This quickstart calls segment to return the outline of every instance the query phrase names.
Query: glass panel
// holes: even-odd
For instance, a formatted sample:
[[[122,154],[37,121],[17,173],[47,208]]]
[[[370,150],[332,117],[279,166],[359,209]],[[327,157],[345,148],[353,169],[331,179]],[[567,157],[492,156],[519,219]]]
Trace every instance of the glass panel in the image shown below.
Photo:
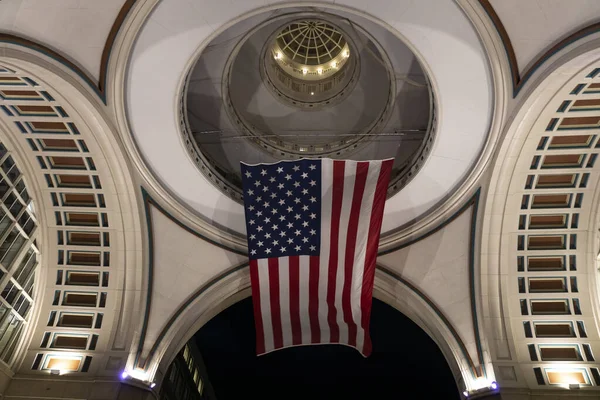
[[[2,168],[11,182],[16,182],[16,181],[20,175],[20,171],[19,170],[14,163],[14,162],[10,156],[9,156],[6,161],[2,164]]]
[[[8,303],[12,305],[14,300],[19,293],[20,291],[14,284],[12,280],[8,282],[7,283],[2,292],[1,295]]]
[[[18,318],[11,313],[4,320],[0,326],[0,353],[4,353],[7,348],[10,344],[12,339],[18,335],[21,322]]]
[[[8,271],[12,263],[16,257],[19,253],[26,240],[17,230],[16,228],[13,228],[5,241],[0,246],[0,261]]]
[[[35,225],[31,216],[28,212],[24,212],[19,219],[19,224],[23,229],[28,236],[30,236],[35,226]]]
[[[2,360],[8,363],[14,352],[18,339],[23,328],[22,322],[18,322],[18,328],[13,331],[9,346],[5,351],[3,355],[2,353]]]
[[[15,187],[17,191],[25,203],[29,203],[31,199],[27,191],[23,180],[21,179]]]
[[[34,249],[35,243],[27,249],[22,248],[34,234],[36,226],[34,208],[23,177],[13,158],[8,154],[4,145],[0,142],[0,158],[7,157],[0,164],[0,197],[3,201],[4,207],[0,207],[0,238],[4,238],[0,244],[0,265],[5,268],[0,268],[0,279],[9,271],[13,275],[2,290],[0,295],[4,300],[0,301],[0,360],[9,361],[18,343],[18,338],[23,329],[24,320],[32,308],[31,298],[35,280],[35,274],[38,263],[38,255]],[[19,264],[12,266],[23,250],[27,250]]]
[[[0,211],[0,237],[4,235],[7,230],[9,229],[13,222],[1,208]]]
[[[25,287],[25,284],[36,265],[37,259],[36,254],[34,250],[30,248],[27,252],[13,276],[22,287]]]
[[[2,320],[8,311],[9,309],[4,304],[0,304],[0,321]]]
[[[5,202],[6,205],[13,216],[17,217],[19,213],[23,208],[24,207],[23,205],[13,193],[11,192],[7,198]]]
[[[21,294],[18,299],[14,307],[18,314],[20,314],[24,319],[27,315],[27,313],[30,307],[30,303],[28,299],[22,294]]]
[[[35,280],[35,271],[34,269],[34,273],[30,274],[30,278],[27,281],[23,286],[23,289],[27,292],[29,296],[33,298],[33,288]]]
[[[3,198],[10,188],[10,186],[3,176],[0,181],[0,197],[2,197]]]

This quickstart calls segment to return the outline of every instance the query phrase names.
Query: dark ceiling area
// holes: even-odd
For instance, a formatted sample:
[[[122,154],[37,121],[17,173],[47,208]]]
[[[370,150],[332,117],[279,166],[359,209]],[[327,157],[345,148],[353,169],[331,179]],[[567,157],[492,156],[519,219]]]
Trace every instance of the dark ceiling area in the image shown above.
[[[409,319],[389,305],[374,298],[371,321],[371,332],[373,343],[373,354],[365,359],[354,349],[339,345],[324,345],[289,348],[259,357],[255,356],[255,338],[253,312],[251,298],[247,298],[223,311],[206,324],[194,337],[204,358],[210,380],[215,390],[218,400],[236,400],[244,398],[277,399],[412,399],[451,400],[460,398],[450,368],[438,347],[426,333]]]

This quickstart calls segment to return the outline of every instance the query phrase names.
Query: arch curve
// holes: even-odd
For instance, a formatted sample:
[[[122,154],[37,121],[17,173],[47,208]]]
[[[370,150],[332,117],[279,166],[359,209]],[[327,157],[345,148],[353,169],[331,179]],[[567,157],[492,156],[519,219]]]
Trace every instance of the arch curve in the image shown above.
[[[170,321],[146,366],[148,375],[157,382],[161,382],[170,364],[180,350],[208,321],[227,308],[241,300],[250,296],[250,275],[246,265],[241,265],[225,273],[196,292],[178,312],[176,317]],[[470,372],[471,367],[461,348],[461,344],[435,309],[431,307],[415,289],[396,279],[380,268],[376,271],[373,296],[386,303],[405,315],[421,328],[439,347],[451,370],[458,387],[471,389],[474,380]]]

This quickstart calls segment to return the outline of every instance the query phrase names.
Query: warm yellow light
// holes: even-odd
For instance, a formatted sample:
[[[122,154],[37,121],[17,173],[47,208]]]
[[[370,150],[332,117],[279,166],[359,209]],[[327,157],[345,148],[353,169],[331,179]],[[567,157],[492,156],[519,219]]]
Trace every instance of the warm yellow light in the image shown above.
[[[323,73],[323,69],[322,68],[318,68],[317,71],[318,74],[322,74]]]
[[[332,69],[333,68],[337,68],[337,62],[333,61],[331,64]]]
[[[349,57],[349,53],[348,50],[344,50],[342,54],[344,58],[348,58]]]
[[[72,371],[78,371],[82,360],[81,357],[73,356],[74,357],[64,356],[52,356],[47,359],[45,369],[59,371],[61,375],[67,372]]]
[[[307,74],[308,70],[305,68],[303,68],[302,71],[303,74]]]
[[[279,52],[278,51],[275,55],[275,59],[279,59],[278,60],[282,58],[282,54]]]
[[[550,384],[568,385],[577,384],[587,384],[586,379],[583,372],[575,370],[558,370],[546,370],[548,380]]]
[[[312,95],[314,95],[314,92],[309,93]]]

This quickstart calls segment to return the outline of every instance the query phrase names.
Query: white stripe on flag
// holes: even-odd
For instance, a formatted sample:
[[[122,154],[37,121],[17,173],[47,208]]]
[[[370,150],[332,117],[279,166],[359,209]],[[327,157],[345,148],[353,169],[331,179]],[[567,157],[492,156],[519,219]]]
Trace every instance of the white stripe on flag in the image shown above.
[[[321,173],[322,177],[321,182],[321,214],[320,249],[319,282],[318,290],[319,294],[319,319],[321,334],[321,342],[330,342],[330,332],[328,320],[327,292],[328,284],[328,275],[330,251],[331,231],[332,198],[333,166],[333,160],[329,159],[324,159],[321,164],[322,168]]]
[[[364,341],[364,330],[361,326],[362,311],[361,306],[361,297],[367,245],[373,202],[376,188],[381,167],[381,162],[371,162],[369,166],[367,178],[359,216],[356,245],[355,249],[353,275],[350,299],[353,319],[357,327],[357,339],[356,344],[358,349],[362,352]]]
[[[289,259],[290,257],[279,257],[279,284],[281,317],[283,340],[283,345],[284,347],[292,345],[292,328],[291,324],[290,301]]]
[[[257,261],[258,269],[258,276],[260,284],[260,305],[262,317],[265,342],[265,353],[274,350],[274,342],[270,300],[270,289],[268,267],[268,259],[258,259]]]
[[[302,344],[311,344],[311,329],[309,311],[309,272],[310,256],[303,255],[299,257],[299,303],[300,317],[302,336]]]
[[[338,262],[336,280],[336,291],[335,304],[337,311],[337,319],[340,330],[340,343],[348,343],[348,326],[344,321],[344,315],[342,299],[342,295],[345,279],[345,259],[347,240],[348,226],[350,219],[350,215],[356,175],[356,162],[350,161],[346,161],[344,171],[344,182],[340,221],[338,251]]]

